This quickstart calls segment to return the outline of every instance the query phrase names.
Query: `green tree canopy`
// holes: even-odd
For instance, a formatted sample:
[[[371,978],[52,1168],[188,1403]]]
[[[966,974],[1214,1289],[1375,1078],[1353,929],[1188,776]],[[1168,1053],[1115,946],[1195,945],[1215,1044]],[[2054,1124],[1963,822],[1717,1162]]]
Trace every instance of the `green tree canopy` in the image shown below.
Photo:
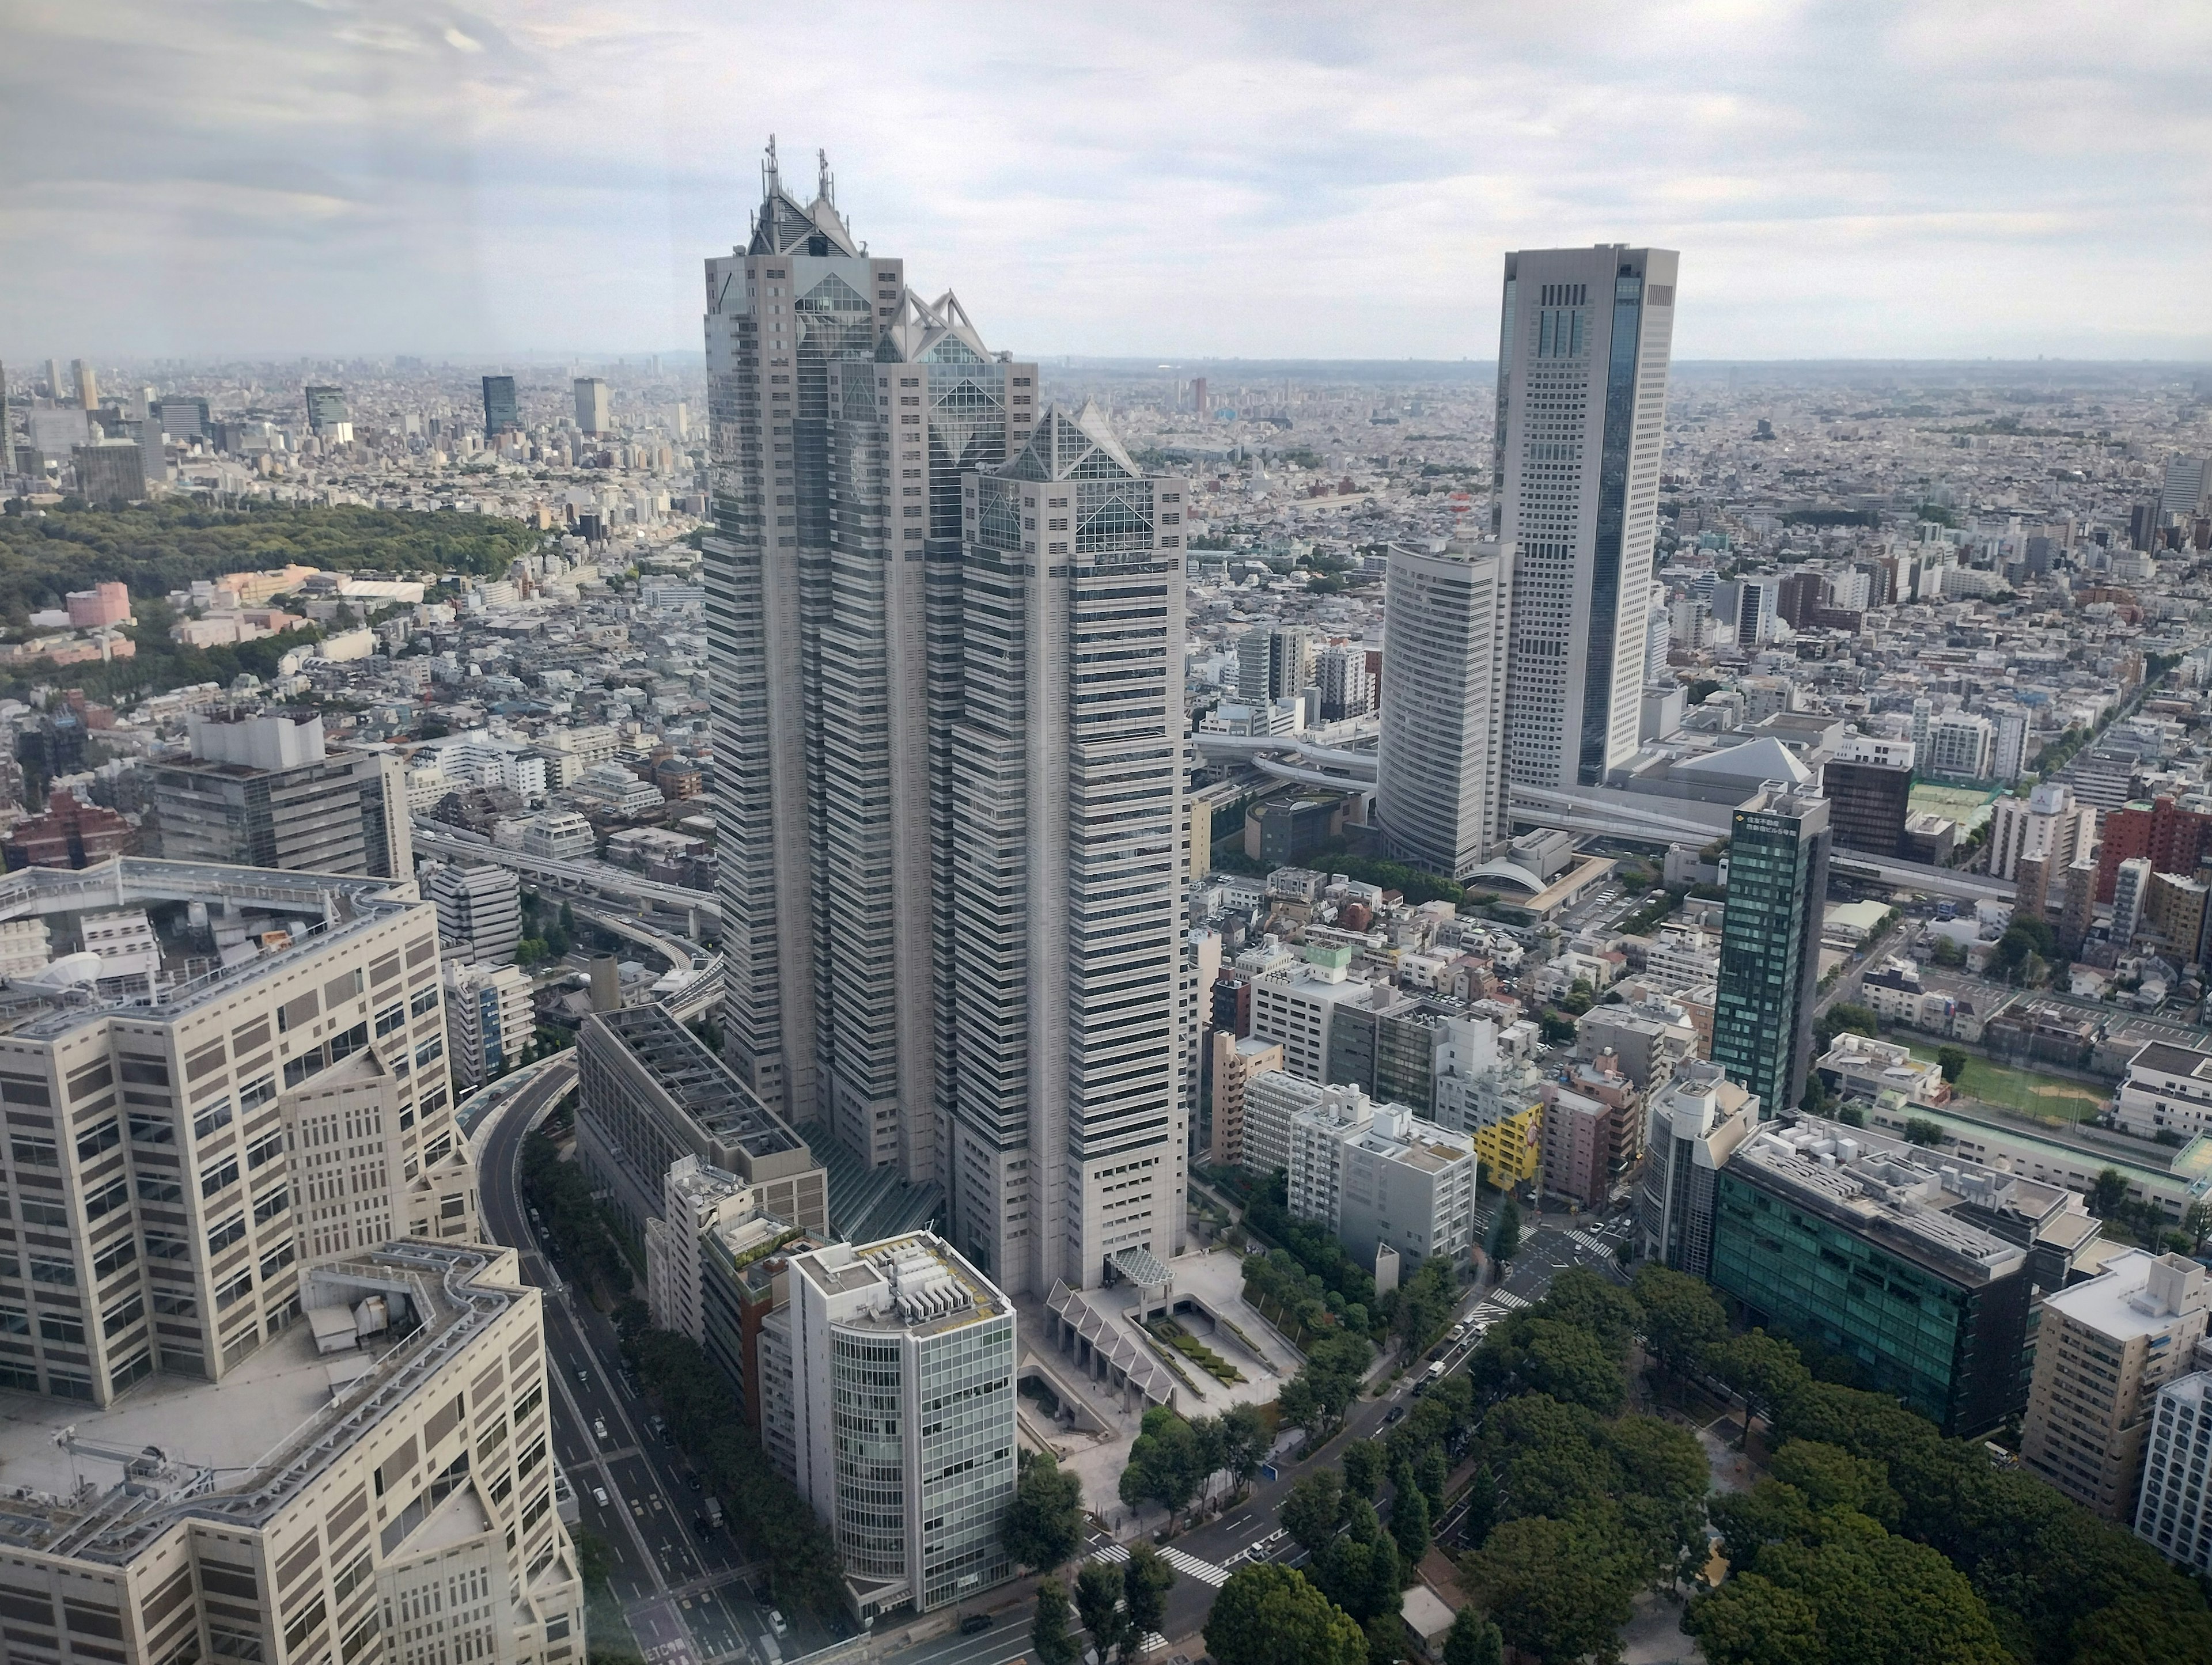
[[[1037,1587],[1030,1638],[1039,1665],[1074,1665],[1082,1652],[1069,1626],[1069,1604],[1065,1589],[1056,1579],[1046,1578]]]
[[[1334,1605],[1297,1571],[1271,1562],[1243,1566],[1231,1577],[1214,1600],[1202,1632],[1208,1650],[1218,1665],[1367,1665],[1367,1642],[1358,1622]]]
[[[1482,1547],[1462,1560],[1462,1583],[1486,1609],[1509,1644],[1546,1665],[1571,1665],[1592,1654],[1605,1661],[1618,1657],[1618,1632],[1632,1616],[1631,1597],[1642,1581],[1640,1565],[1594,1528],[1536,1516],[1505,1522],[1493,1528]]]
[[[1127,1622],[1121,1604],[1124,1595],[1121,1565],[1097,1560],[1086,1563],[1079,1574],[1073,1602],[1085,1630],[1088,1632],[1098,1665],[1108,1665],[1108,1661],[1121,1640]]]
[[[1080,1540],[1082,1521],[1080,1480],[1076,1475],[1060,1470],[1051,1453],[1030,1454],[1020,1469],[1014,1496],[1002,1525],[1002,1538],[1011,1555],[1019,1564],[1040,1570],[1059,1566],[1073,1556]]]
[[[1122,1644],[1125,1659],[1139,1649],[1146,1635],[1159,1632],[1165,1622],[1166,1595],[1177,1578],[1176,1571],[1148,1540],[1139,1540],[1131,1546],[1129,1558],[1121,1569],[1127,1628]]]

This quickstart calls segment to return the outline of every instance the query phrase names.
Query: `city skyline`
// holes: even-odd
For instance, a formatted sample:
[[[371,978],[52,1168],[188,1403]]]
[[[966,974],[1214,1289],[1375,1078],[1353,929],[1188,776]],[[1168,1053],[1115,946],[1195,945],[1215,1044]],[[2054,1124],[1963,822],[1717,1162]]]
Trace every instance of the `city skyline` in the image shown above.
[[[921,267],[978,272],[969,301],[1018,353],[1480,357],[1496,338],[1496,297],[1482,276],[1507,248],[1618,240],[1692,251],[1700,276],[1677,344],[1680,357],[2203,357],[2212,335],[2192,287],[2212,234],[2194,179],[2203,122],[2185,95],[2212,49],[2203,15],[2182,6],[2015,9],[1995,46],[1974,11],[1589,14],[1588,28],[1563,32],[1495,13],[1437,12],[1399,44],[1327,9],[1280,21],[1233,7],[1177,19],[1175,64],[1139,60],[1125,21],[999,15],[878,20],[867,63],[764,71],[818,60],[786,36],[817,20],[729,19],[672,0],[641,27],[580,8],[539,8],[520,21],[472,5],[178,14],[140,4],[82,9],[14,0],[0,118],[20,167],[0,192],[0,253],[17,283],[3,351],[25,361],[75,342],[103,356],[202,351],[655,351],[696,342],[696,260],[746,205],[752,155],[766,131],[815,139],[868,188],[853,204]],[[1011,204],[1023,215],[1027,258],[994,262]],[[128,251],[112,283],[82,283],[81,261]],[[95,96],[131,107],[129,123],[94,119]],[[2109,284],[2130,296],[2124,313],[2092,304]],[[1387,283],[1368,251],[1394,249]]]

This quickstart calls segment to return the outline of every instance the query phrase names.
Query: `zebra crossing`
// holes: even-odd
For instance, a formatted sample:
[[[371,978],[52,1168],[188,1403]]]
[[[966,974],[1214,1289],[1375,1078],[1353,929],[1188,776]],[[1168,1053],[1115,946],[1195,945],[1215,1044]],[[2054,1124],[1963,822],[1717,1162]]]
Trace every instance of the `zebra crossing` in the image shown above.
[[[1486,1301],[1497,1303],[1510,1310],[1527,1308],[1532,1303],[1527,1299],[1503,1288],[1499,1288],[1492,1291]]]
[[[1570,1230],[1566,1234],[1571,1240],[1581,1246],[1595,1253],[1608,1255],[1613,1252],[1613,1246],[1601,1239],[1581,1230]]]
[[[1218,1589],[1226,1583],[1231,1575],[1227,1569],[1203,1560],[1170,1546],[1160,1550],[1161,1558],[1181,1576],[1189,1577]],[[1095,1561],[1114,1564],[1126,1563],[1129,1559],[1129,1551],[1125,1545],[1110,1543],[1099,1547],[1091,1559]]]

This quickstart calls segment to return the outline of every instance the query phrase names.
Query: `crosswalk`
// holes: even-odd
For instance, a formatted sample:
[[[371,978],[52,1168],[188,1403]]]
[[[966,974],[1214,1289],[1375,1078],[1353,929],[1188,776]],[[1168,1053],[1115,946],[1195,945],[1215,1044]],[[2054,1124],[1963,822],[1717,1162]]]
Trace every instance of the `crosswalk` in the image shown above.
[[[1528,1300],[1505,1289],[1500,1288],[1493,1291],[1486,1299],[1497,1303],[1510,1310],[1527,1308],[1531,1304]]]
[[[1612,1254],[1613,1246],[1587,1232],[1578,1230],[1570,1230],[1566,1234],[1571,1241],[1586,1249],[1600,1254]]]
[[[1181,1576],[1188,1577],[1217,1589],[1225,1584],[1231,1576],[1229,1570],[1199,1559],[1170,1546],[1160,1550],[1161,1558]],[[1114,1564],[1126,1563],[1130,1558],[1127,1546],[1113,1542],[1097,1548],[1091,1559],[1095,1561]]]

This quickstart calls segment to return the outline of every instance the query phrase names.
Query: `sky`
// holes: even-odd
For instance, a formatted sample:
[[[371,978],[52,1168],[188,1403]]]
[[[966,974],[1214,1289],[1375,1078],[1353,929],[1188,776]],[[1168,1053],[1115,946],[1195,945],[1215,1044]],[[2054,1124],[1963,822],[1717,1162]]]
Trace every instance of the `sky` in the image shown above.
[[[823,148],[853,230],[931,294],[954,289],[990,344],[1040,356],[1487,359],[1495,356],[1501,254],[1509,248],[1624,242],[1680,250],[1678,358],[2212,358],[2212,6],[2197,0],[1649,3],[1299,4],[1298,0],[763,5],[754,0],[0,0],[0,349],[11,361],[415,353],[475,361],[696,349],[703,258],[744,242],[771,132],[787,180],[811,185]]]

